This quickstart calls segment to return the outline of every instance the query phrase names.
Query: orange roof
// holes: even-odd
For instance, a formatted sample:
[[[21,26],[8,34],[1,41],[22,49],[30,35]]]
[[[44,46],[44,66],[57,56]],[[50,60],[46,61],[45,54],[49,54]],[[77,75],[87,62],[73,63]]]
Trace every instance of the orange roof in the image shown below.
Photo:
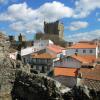
[[[92,43],[77,43],[75,44],[70,47],[67,48],[72,49],[82,49],[80,48],[84,49],[87,48],[91,49],[92,48],[96,48],[97,45]]]
[[[82,73],[82,77],[87,79],[100,80],[100,65],[98,65],[92,69],[88,68],[80,68],[80,72]]]
[[[32,58],[33,58],[46,59],[51,59],[56,57],[47,53],[43,53],[41,54],[36,54],[34,55],[33,53]]]
[[[96,61],[96,57],[91,55],[80,55],[76,54],[78,55],[72,55],[71,57],[83,63],[94,63],[92,62]]]
[[[61,67],[58,67],[54,68],[54,75],[57,76],[77,76],[77,70],[79,69],[75,68],[67,68]]]
[[[61,50],[65,50],[66,49],[62,47],[57,45],[49,45],[47,48],[55,52],[56,53],[61,53],[63,51]]]

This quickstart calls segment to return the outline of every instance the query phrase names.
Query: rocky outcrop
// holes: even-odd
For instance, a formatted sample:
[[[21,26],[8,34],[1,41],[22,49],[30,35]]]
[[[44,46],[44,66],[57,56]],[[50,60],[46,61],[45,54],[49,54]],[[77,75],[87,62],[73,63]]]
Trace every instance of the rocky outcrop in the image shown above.
[[[0,44],[0,96],[0,100],[3,100],[1,98],[6,98],[7,95],[7,99],[12,89],[12,86],[11,81],[14,81],[15,77],[15,67],[14,69],[15,65],[14,63],[16,63],[10,59],[9,60],[8,54],[7,56],[9,44],[5,43],[7,44],[3,43],[5,44]]]
[[[44,74],[29,74],[25,72],[21,71],[18,71],[14,84],[14,86],[12,90],[12,94],[13,100],[99,100],[100,94],[100,93],[97,93],[93,90],[89,90],[87,87],[83,86],[84,87],[78,86],[73,87],[75,88],[70,89],[64,86],[63,86],[58,82],[54,80],[53,79],[43,75]]]
[[[9,44],[10,46],[9,42],[4,42],[6,43],[0,43],[0,100],[11,100],[11,96],[10,95],[13,87],[13,83],[14,83],[16,77],[16,73],[20,70],[22,70],[24,73],[24,70],[27,74],[28,73],[30,72],[30,68],[29,70],[30,66],[28,65],[23,65],[21,61],[16,61],[9,58]]]
[[[100,92],[97,93],[93,90],[90,91],[87,87],[78,87],[76,86],[72,89],[69,88],[61,85],[60,83],[56,81],[51,78],[44,75],[36,72],[37,71],[32,71],[35,73],[30,73],[30,66],[26,64],[25,66],[21,61],[15,61],[11,59],[8,57],[9,49],[9,45],[5,44],[0,44],[0,100],[99,100],[100,96]]]
[[[20,71],[17,74],[14,85],[12,92],[12,96],[14,100],[17,98],[19,100],[63,100],[62,96],[61,95],[61,90],[60,92],[61,87],[60,83],[59,83],[52,79],[41,74],[42,75],[32,74],[28,74],[24,72]]]

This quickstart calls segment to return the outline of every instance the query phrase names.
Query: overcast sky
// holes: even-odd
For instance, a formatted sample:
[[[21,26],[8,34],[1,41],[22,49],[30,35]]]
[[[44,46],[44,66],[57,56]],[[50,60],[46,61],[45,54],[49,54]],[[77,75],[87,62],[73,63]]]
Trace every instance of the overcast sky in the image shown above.
[[[20,33],[21,33],[25,34],[28,39],[33,39],[33,37],[36,32],[43,31],[43,26],[44,20],[48,22],[53,22],[57,20],[62,20],[60,21],[64,23],[64,37],[66,41],[70,41],[89,40],[94,39],[100,37],[100,0],[0,0],[0,31],[4,31],[5,32],[9,35],[17,35]]]

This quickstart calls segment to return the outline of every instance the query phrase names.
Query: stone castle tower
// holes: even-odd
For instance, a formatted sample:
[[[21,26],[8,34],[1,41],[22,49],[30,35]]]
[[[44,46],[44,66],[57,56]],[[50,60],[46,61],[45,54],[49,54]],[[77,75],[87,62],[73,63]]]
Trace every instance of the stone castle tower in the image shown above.
[[[51,23],[44,22],[44,33],[46,34],[55,35],[59,36],[60,39],[64,39],[64,27],[63,23],[61,23],[58,21]]]

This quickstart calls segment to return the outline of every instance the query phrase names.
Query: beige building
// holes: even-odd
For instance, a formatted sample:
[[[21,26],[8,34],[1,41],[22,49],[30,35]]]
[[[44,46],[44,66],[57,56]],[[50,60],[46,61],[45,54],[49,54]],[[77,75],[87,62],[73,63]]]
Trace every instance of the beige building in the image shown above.
[[[95,44],[90,42],[79,42],[67,48],[66,53],[67,56],[70,56],[75,54],[80,55],[85,55],[83,56],[90,55],[95,56],[97,59],[98,57],[99,50],[98,45]]]
[[[53,59],[55,59],[55,56],[52,55],[47,53],[43,53],[41,54],[32,54],[31,58],[32,60],[31,61],[31,65],[32,69],[34,69],[42,73],[46,73],[52,70],[53,66]]]

